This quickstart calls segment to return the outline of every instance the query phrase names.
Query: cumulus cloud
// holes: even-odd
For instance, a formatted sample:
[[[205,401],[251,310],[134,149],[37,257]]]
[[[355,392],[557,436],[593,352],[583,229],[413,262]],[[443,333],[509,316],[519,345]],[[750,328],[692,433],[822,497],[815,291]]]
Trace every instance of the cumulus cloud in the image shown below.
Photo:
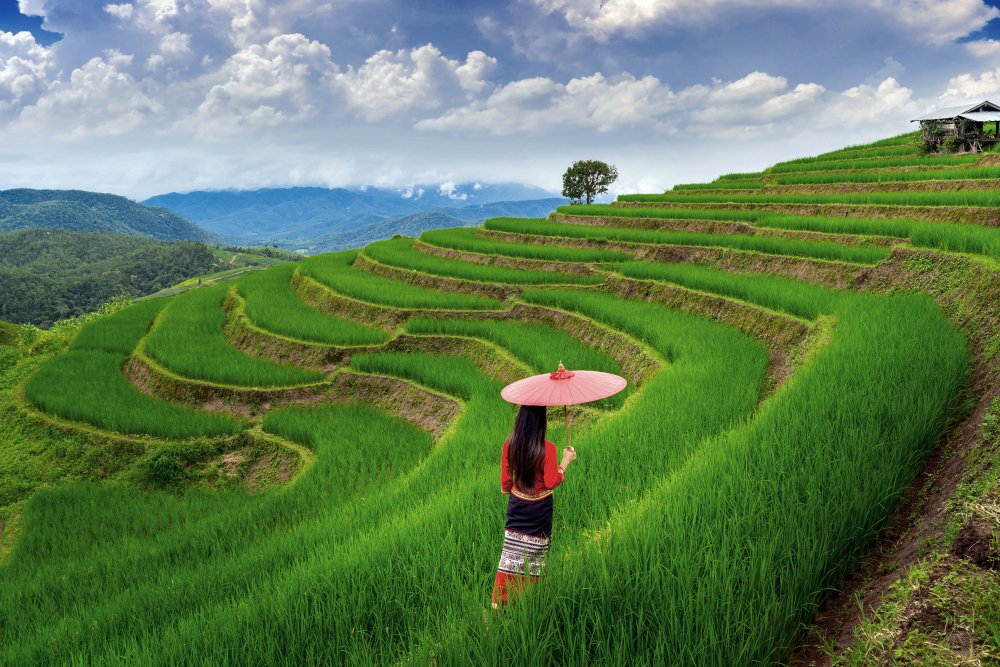
[[[117,4],[106,4],[103,9],[109,14],[121,20],[128,20],[133,16],[134,10],[134,6],[129,3],[121,3]]]
[[[965,43],[965,46],[969,53],[975,56],[985,58],[991,58],[1000,55],[1000,41],[992,39],[981,39],[979,40],[973,40]]]
[[[16,124],[17,129],[38,132],[42,134],[52,133],[61,138],[76,138],[84,136],[112,136],[128,133],[162,108],[160,104],[146,95],[137,81],[126,70],[132,63],[134,57],[111,49],[101,57],[95,57],[79,68],[72,71],[68,79],[55,82],[35,105],[24,107]]]
[[[673,97],[668,88],[655,77],[649,76],[639,79],[627,74],[610,81],[600,72],[587,77],[574,78],[563,84],[544,77],[536,77],[511,82],[498,88],[484,99],[476,100],[468,105],[452,109],[440,116],[419,121],[415,127],[430,130],[447,130],[458,129],[487,131],[496,134],[507,134],[563,126],[578,126],[591,127],[604,132],[649,121],[670,108]]]
[[[534,0],[535,5],[548,13],[560,13],[568,24],[604,41],[614,34],[639,32],[657,24],[682,25],[724,19],[727,11],[740,8],[764,9],[779,7],[797,7],[814,8],[822,5],[815,0]],[[947,43],[982,29],[990,20],[1000,16],[1000,11],[980,0],[845,0],[844,5],[854,5],[851,10],[876,10],[883,19],[917,35],[923,40],[935,44]]]
[[[480,51],[474,51],[468,54],[464,63],[446,57],[431,43],[414,49],[393,51],[381,50],[370,57],[359,67],[337,73],[333,79],[334,86],[346,99],[348,104],[367,121],[378,121],[403,112],[432,110],[466,99],[489,86],[486,78],[497,63],[495,59]]]
[[[317,111],[317,96],[322,94],[320,82],[335,69],[327,46],[298,34],[276,36],[266,43],[249,46],[235,53],[208,79],[213,83],[197,109],[194,120],[202,131],[221,131],[232,132],[245,125],[272,126],[283,122],[300,120],[313,116]]]
[[[497,89],[489,96],[416,123],[417,129],[443,131],[474,131],[502,135],[526,132],[547,132],[570,127],[591,128],[603,133],[635,128],[667,134],[685,133],[713,137],[739,132],[772,130],[779,121],[800,129],[834,116],[848,128],[868,122],[891,123],[914,111],[912,92],[890,77],[877,85],[863,84],[836,94],[817,83],[800,83],[790,88],[787,78],[760,72],[753,72],[735,81],[714,80],[708,84],[696,84],[675,92],[653,76],[638,79],[628,74],[609,80],[599,73],[587,77],[575,78],[564,84],[540,77],[511,82]]]
[[[51,50],[38,44],[29,32],[12,33],[0,31],[0,111],[8,110],[19,105],[27,98],[37,93],[46,87],[53,64],[53,55]]]
[[[949,80],[944,91],[938,98],[940,106],[960,105],[966,102],[979,101],[983,99],[1000,100],[1000,68],[983,72],[977,76],[970,73],[964,73],[954,77]]]

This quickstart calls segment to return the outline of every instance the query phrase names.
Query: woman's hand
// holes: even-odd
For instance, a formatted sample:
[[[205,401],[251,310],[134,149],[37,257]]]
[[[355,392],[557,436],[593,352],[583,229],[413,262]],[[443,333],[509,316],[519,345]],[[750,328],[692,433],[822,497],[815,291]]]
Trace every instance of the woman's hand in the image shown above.
[[[576,459],[576,453],[573,447],[568,445],[562,452],[562,461],[560,467],[564,469],[568,466],[568,464]]]

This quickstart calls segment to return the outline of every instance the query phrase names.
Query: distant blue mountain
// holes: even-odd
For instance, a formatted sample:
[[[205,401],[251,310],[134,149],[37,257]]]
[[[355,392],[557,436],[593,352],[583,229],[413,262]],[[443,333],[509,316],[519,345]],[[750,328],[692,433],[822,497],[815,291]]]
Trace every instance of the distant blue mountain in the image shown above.
[[[309,246],[298,249],[314,253],[362,247],[374,241],[389,238],[396,234],[408,236],[418,236],[425,231],[435,229],[479,225],[483,220],[494,217],[545,217],[558,206],[565,204],[567,200],[559,198],[549,198],[536,200],[501,202],[423,212],[390,219],[358,227],[352,230],[332,233],[317,238]]]
[[[370,241],[389,237],[403,229],[429,229],[452,225],[454,217],[461,224],[475,224],[487,218],[506,215],[533,216],[545,215],[564,201],[539,188],[517,184],[468,184],[438,186],[420,185],[398,190],[368,187],[355,189],[303,187],[264,189],[248,191],[204,191],[159,195],[146,200],[143,204],[165,208],[199,225],[231,243],[247,245],[267,244],[313,252],[342,247],[357,247]],[[410,219],[413,215],[430,213],[437,215]]]

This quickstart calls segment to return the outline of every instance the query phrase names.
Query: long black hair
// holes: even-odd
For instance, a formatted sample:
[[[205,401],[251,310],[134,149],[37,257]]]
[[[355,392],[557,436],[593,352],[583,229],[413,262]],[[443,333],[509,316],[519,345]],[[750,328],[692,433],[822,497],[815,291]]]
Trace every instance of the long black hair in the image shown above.
[[[539,462],[544,458],[547,415],[546,407],[522,405],[516,417],[513,431],[508,440],[508,463],[513,476],[522,490],[532,489],[535,484],[536,468]]]

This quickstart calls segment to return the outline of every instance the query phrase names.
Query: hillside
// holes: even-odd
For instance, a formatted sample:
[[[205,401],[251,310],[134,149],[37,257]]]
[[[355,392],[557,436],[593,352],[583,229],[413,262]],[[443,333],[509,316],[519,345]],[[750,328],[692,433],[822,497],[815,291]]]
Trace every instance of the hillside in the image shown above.
[[[211,241],[213,237],[198,226],[167,210],[141,205],[122,196],[74,190],[45,190],[13,189],[0,192],[0,232],[29,228],[52,228],[86,232],[100,232],[147,237],[159,240],[192,240]]]
[[[281,262],[257,255],[244,257],[240,254],[211,247],[199,242],[161,242],[141,237],[99,233],[76,232],[54,229],[28,229],[0,234],[0,319],[46,327],[56,321],[92,311],[113,297],[121,295],[132,297],[144,296],[196,276],[251,265],[272,265]]]
[[[563,201],[554,199],[545,190],[519,185],[489,185],[465,184],[445,191],[436,186],[415,186],[406,190],[323,188],[310,187],[274,188],[245,191],[207,191],[159,195],[144,201],[147,205],[163,207],[197,223],[231,243],[246,244],[265,243],[291,249],[306,249],[312,252],[347,246],[361,238],[360,244],[402,233],[412,222],[409,217],[423,212],[427,225],[435,215],[442,224],[453,224],[445,215],[476,223],[497,215],[543,215]],[[372,236],[372,230],[378,230],[379,236]]]
[[[480,226],[438,229],[310,258],[163,299],[150,299],[0,353],[0,553],[9,552],[0,590],[1,663],[57,663],[510,665],[990,664],[1000,653],[1000,362],[1000,175],[992,155],[924,155],[913,133],[660,193],[622,196],[611,205],[562,206],[546,218],[493,217]],[[569,410],[569,434],[579,456],[556,491],[553,543],[543,581],[496,614],[489,608],[507,501],[497,484],[500,449],[515,413],[498,395],[504,385],[527,375],[551,372],[561,360],[570,368],[617,372],[630,382],[624,394]],[[563,412],[551,411],[548,438],[563,447]]]

